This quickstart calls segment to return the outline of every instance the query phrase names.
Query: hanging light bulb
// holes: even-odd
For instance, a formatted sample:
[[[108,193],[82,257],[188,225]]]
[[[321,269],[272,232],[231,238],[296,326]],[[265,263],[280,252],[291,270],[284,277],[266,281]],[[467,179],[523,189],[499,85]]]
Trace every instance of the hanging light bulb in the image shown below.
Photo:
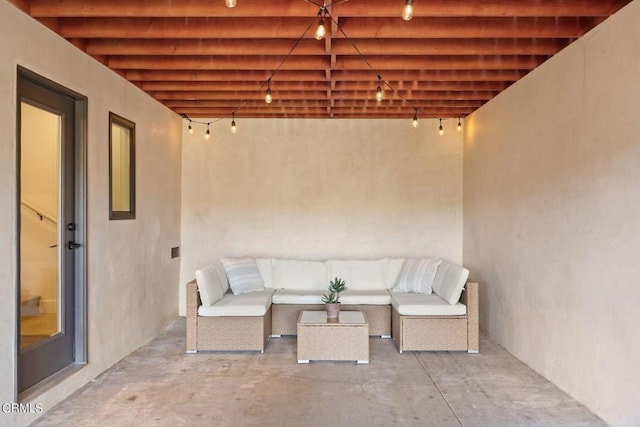
[[[188,131],[191,135],[192,133],[193,135],[194,131],[191,124],[192,122],[193,121],[189,120]]]
[[[462,131],[462,126],[460,117],[459,117],[457,125],[457,129],[459,133],[460,132]]]
[[[270,86],[270,81],[271,79],[269,77],[267,84],[268,82],[268,87],[266,92],[265,101],[268,105],[269,104],[272,102],[272,96]]]
[[[402,14],[402,18],[407,21],[411,20],[413,15],[413,0],[406,0],[405,3]]]
[[[318,26],[316,30],[315,35],[316,40],[322,40],[326,34],[326,29],[324,23],[324,19],[320,18]]]
[[[232,113],[231,131],[234,135],[237,131],[237,129],[235,119],[235,113]]]
[[[228,8],[232,8],[236,6],[236,0],[225,0],[226,4],[226,5]]]
[[[207,129],[205,133],[205,140],[209,140],[210,136],[210,133],[209,124],[207,124]]]
[[[444,130],[442,124],[442,118],[438,119],[440,120],[439,130],[439,134],[441,137],[444,133]]]
[[[378,86],[376,90],[376,99],[378,102],[382,101],[383,97],[382,89],[380,84],[381,82],[381,78],[378,74]]]
[[[412,124],[415,129],[418,125],[418,120],[417,113],[418,112],[414,113],[414,115],[412,123]]]

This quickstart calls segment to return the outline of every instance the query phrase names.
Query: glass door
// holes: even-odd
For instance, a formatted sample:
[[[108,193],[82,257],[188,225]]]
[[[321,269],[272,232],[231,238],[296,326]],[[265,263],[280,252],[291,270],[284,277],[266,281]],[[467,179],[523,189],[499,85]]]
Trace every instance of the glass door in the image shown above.
[[[21,77],[18,84],[19,114],[19,172],[18,179],[19,209],[19,283],[20,305],[18,379],[19,391],[23,391],[74,362],[74,341],[75,337],[74,310],[74,262],[73,251],[77,247],[74,238],[75,168],[74,164],[75,106],[74,100],[27,79]]]

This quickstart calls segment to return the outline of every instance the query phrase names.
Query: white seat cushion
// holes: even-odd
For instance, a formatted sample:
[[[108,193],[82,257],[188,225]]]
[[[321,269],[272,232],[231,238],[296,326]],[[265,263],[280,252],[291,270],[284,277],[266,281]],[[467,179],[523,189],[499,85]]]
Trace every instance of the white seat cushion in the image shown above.
[[[377,290],[352,290],[350,289],[341,294],[339,300],[342,305],[361,305],[365,304],[370,305],[389,305],[391,302],[391,297],[387,289]]]
[[[328,278],[326,266],[324,261],[311,261],[283,259],[273,259],[273,287],[277,289],[319,290],[325,291],[328,286]]]
[[[254,258],[221,258],[232,291],[234,295],[250,292],[260,291],[264,289],[264,282],[258,269]]]
[[[388,289],[386,275],[387,259],[375,259],[373,260],[331,260],[327,261],[328,279],[332,280],[337,277],[345,280],[349,290],[367,290]]]
[[[228,317],[254,316],[264,316],[270,307],[272,298],[273,290],[269,289],[236,295],[229,293],[225,294],[223,298],[213,305],[208,307],[203,305],[198,308],[198,314],[201,316],[216,317],[230,316]]]
[[[195,276],[201,301],[204,306],[210,306],[221,299],[224,294],[223,288],[215,266],[211,265],[195,271]]]
[[[451,304],[457,303],[460,299],[461,294],[469,276],[469,271],[461,266],[451,263],[445,261],[439,265],[433,284],[433,289],[435,293]]]
[[[415,315],[419,316],[424,315],[439,315],[443,316],[454,315],[466,315],[466,306],[459,302],[452,305],[435,294],[405,293],[391,293],[391,303],[395,310],[402,315]]]
[[[322,297],[323,291],[319,290],[306,290],[284,289],[276,289],[271,301],[275,304],[323,304]]]

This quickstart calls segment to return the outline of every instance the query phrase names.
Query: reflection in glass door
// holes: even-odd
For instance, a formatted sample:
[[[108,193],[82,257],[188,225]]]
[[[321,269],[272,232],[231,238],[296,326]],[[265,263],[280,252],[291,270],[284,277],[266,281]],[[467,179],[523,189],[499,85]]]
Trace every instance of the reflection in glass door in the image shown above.
[[[21,102],[21,116],[23,125],[21,129],[21,184],[20,215],[21,231],[20,236],[21,282],[20,319],[21,323],[20,348],[24,349],[37,344],[61,332],[61,323],[59,258],[60,244],[58,229],[59,207],[58,195],[60,160],[61,116],[24,102]]]

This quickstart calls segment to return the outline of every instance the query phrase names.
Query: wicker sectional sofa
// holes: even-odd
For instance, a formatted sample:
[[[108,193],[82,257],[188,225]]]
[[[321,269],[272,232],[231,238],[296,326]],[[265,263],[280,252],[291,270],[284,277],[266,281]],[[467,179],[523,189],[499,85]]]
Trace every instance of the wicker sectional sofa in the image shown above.
[[[269,338],[295,334],[298,316],[302,310],[324,310],[321,298],[331,278],[340,277],[346,280],[349,290],[341,295],[341,311],[356,310],[365,312],[369,325],[370,335],[393,338],[400,351],[436,351],[440,350],[478,352],[478,283],[468,281],[468,270],[444,260],[439,260],[432,276],[433,293],[401,292],[398,283],[413,277],[407,270],[408,260],[401,258],[386,258],[370,260],[301,260],[270,258],[242,259],[245,264],[255,262],[256,272],[253,276],[261,279],[261,287],[247,292],[233,294],[228,278],[223,265],[237,259],[222,259],[196,272],[196,279],[187,284],[187,353],[209,350],[237,351],[246,350],[263,352]]]

